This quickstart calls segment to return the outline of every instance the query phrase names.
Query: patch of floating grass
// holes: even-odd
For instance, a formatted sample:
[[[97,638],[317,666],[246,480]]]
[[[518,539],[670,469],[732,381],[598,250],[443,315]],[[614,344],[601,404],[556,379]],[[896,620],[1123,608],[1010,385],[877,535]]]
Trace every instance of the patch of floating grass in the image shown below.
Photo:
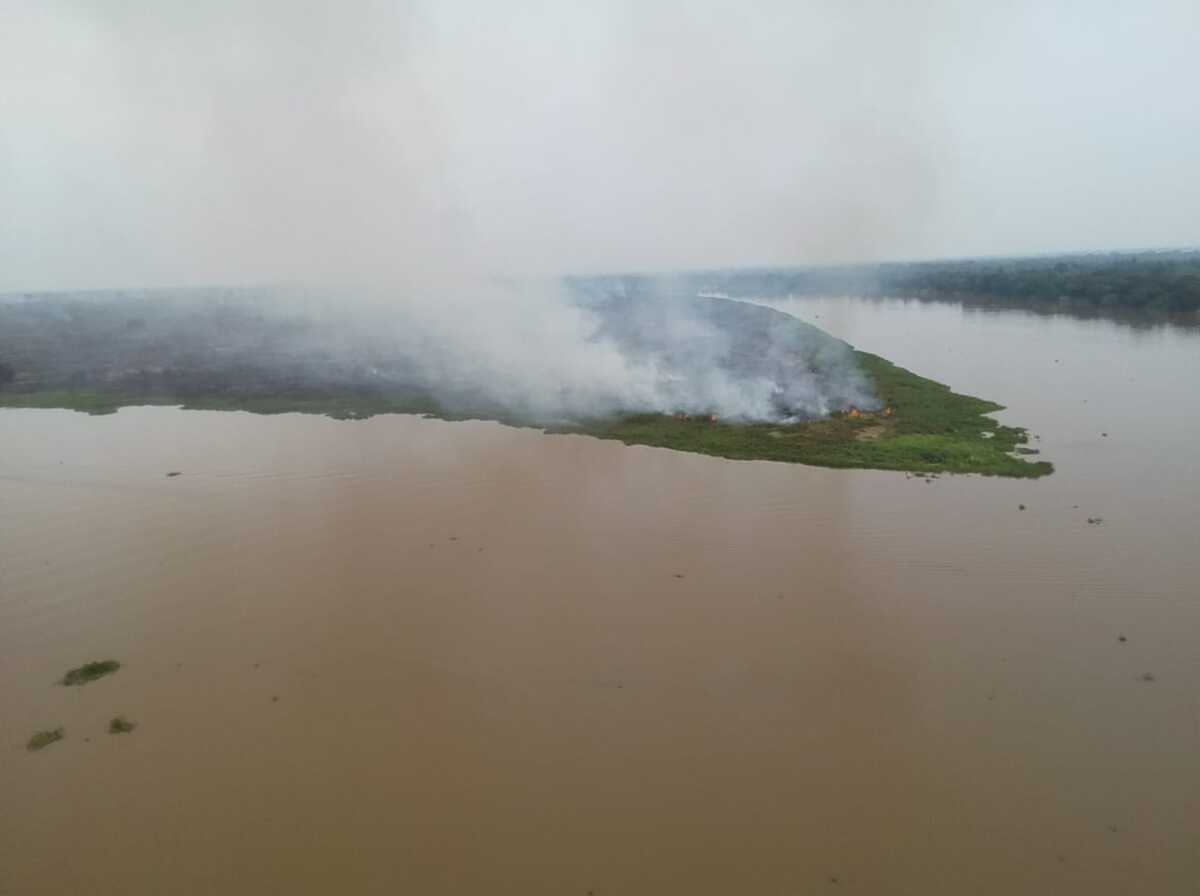
[[[118,715],[111,719],[108,730],[110,734],[117,734],[130,733],[137,727],[137,723],[129,721],[122,715]]]
[[[115,660],[106,660],[102,661],[93,661],[68,671],[59,683],[65,686],[79,686],[89,683],[107,675],[115,673],[121,666],[120,662]]]
[[[31,736],[26,746],[29,751],[39,751],[60,740],[64,739],[65,733],[62,727],[39,731]]]

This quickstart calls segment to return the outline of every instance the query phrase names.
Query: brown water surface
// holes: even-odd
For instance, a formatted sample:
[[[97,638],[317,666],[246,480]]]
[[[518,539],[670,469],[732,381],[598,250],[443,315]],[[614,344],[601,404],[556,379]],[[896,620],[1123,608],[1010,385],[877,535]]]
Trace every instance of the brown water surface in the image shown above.
[[[902,474],[735,462],[484,424],[387,417],[357,422],[144,408],[96,418],[62,411],[0,411],[0,894],[508,893],[521,894],[1055,893],[1196,893],[1200,875],[1200,405],[1200,334],[895,303],[803,301],[780,306],[923,373],[1010,405],[1004,419],[1030,426],[1059,472],[1037,482],[948,476],[930,483]],[[53,684],[72,665],[110,656],[124,662],[118,674],[78,689]],[[63,725],[67,739],[35,754],[23,748],[33,730]],[[106,722],[119,712],[140,724],[132,734],[108,735]]]

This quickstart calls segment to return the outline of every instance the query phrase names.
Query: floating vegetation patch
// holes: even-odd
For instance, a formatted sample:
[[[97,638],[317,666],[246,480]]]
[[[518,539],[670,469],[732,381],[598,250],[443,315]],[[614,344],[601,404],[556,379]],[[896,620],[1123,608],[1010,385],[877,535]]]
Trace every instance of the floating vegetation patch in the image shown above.
[[[29,751],[39,751],[60,740],[66,736],[63,727],[58,728],[39,731],[32,735],[28,741],[26,746]]]
[[[118,671],[122,665],[117,660],[91,661],[79,667],[69,670],[59,682],[65,686],[81,686]]]
[[[110,734],[117,734],[130,733],[137,727],[137,723],[129,721],[123,715],[119,715],[111,719],[108,730]]]

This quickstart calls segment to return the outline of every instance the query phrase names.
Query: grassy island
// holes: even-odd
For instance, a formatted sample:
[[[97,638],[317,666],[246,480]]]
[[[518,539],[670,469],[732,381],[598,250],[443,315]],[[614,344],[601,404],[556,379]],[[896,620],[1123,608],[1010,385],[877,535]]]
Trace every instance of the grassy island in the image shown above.
[[[201,410],[238,410],[261,414],[313,413],[351,421],[389,413],[421,414],[449,420],[480,419],[735,459],[780,461],[831,467],[1035,477],[1052,473],[1052,464],[1027,458],[1026,433],[987,417],[1002,406],[966,395],[861,351],[790,315],[757,305],[715,298],[599,289],[582,299],[602,323],[602,333],[631,358],[675,366],[679,383],[716,369],[734,381],[776,383],[784,396],[779,418],[796,422],[745,422],[699,414],[634,413],[551,421],[523,416],[488,399],[488,391],[468,383],[442,383],[423,376],[419,360],[380,353],[336,355],[324,346],[339,343],[336,328],[281,314],[271,302],[244,297],[160,295],[40,298],[0,307],[0,407],[69,409],[103,415],[125,406],[168,405]],[[793,410],[787,391],[794,383],[814,385],[834,400],[832,415]],[[696,332],[719,335],[723,352],[705,367],[685,366]],[[849,376],[859,387],[851,394],[842,387]]]
[[[576,425],[551,427],[547,432],[587,434],[599,438],[743,460],[768,460],[842,468],[865,468],[930,473],[973,473],[1017,477],[1039,477],[1053,472],[1051,463],[1026,459],[1017,452],[1029,440],[1024,429],[1001,425],[986,415],[1003,409],[1000,404],[950,391],[949,387],[905,370],[876,355],[856,351],[856,359],[874,383],[885,409],[875,412],[844,411],[824,419],[787,424],[727,422],[694,415],[639,414],[587,420]],[[0,407],[66,408],[93,414],[109,414],[126,405],[177,405],[187,409],[244,411],[263,414],[311,413],[352,420],[390,413],[413,413],[448,419],[487,418],[517,425],[522,423],[493,414],[448,413],[429,401],[413,398],[360,395],[283,394],[275,396],[230,394],[181,398],[110,391],[76,392],[63,390],[22,393],[0,391]]]

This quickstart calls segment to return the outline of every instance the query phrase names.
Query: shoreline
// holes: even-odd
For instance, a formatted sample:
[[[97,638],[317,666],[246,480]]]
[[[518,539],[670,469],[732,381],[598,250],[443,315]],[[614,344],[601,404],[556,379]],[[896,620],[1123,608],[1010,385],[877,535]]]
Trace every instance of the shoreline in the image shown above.
[[[340,420],[360,420],[383,414],[415,414],[449,421],[488,420],[512,426],[539,429],[549,434],[575,434],[738,460],[766,460],[834,468],[875,469],[924,474],[959,473],[1035,479],[1053,473],[1053,464],[1016,457],[1016,451],[1030,440],[1024,428],[1002,425],[987,415],[1003,409],[999,404],[959,393],[870,353],[854,352],[857,360],[875,384],[876,392],[888,412],[838,412],[824,419],[792,423],[731,423],[699,416],[644,413],[554,425],[514,418],[487,408],[451,413],[427,399],[308,390],[277,394],[245,393],[158,395],[116,390],[0,390],[0,408],[36,408],[72,410],[95,415],[110,414],[124,406],[177,406],[184,410],[243,411],[260,414],[297,413],[319,414]]]

